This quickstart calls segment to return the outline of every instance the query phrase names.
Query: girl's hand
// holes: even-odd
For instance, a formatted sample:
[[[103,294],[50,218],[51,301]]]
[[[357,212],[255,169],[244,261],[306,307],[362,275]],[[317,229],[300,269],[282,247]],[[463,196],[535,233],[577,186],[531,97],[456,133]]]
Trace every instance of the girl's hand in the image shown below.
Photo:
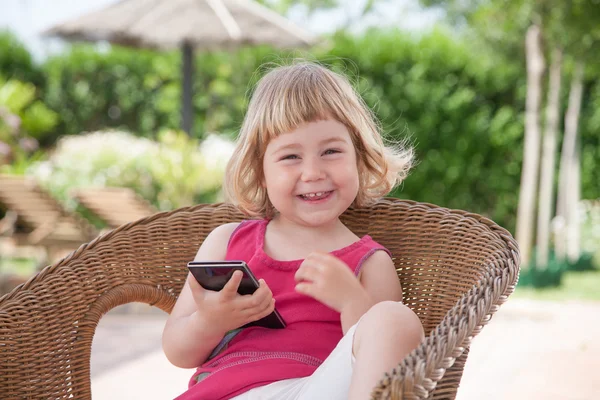
[[[218,292],[204,289],[192,276],[188,278],[189,283],[197,310],[196,314],[206,326],[219,335],[223,335],[229,331],[240,327],[250,322],[257,321],[273,312],[275,300],[264,279],[259,280],[260,287],[251,295],[239,295],[237,291],[243,276],[242,271],[235,271],[232,276],[222,289]]]
[[[345,308],[357,303],[363,303],[368,302],[368,294],[361,284],[359,280],[345,263],[336,257],[328,253],[318,252],[313,252],[303,262],[295,275],[296,282],[300,282],[296,285],[296,291],[307,295],[317,300],[335,310],[341,313]]]

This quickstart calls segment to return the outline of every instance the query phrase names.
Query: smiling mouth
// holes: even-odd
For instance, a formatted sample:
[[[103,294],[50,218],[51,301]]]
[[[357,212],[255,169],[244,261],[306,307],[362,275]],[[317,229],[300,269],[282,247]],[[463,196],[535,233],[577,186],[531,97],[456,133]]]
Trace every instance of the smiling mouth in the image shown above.
[[[333,191],[320,191],[322,192],[317,192],[304,194],[297,196],[304,200],[309,201],[314,201],[323,199],[328,197]]]

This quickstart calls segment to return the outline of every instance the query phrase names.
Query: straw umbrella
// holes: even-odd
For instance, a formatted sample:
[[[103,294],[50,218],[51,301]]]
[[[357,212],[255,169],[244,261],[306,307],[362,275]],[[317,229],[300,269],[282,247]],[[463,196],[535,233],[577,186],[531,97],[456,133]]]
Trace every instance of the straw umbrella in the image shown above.
[[[191,134],[192,128],[192,95],[193,55],[194,49],[203,50],[232,50],[243,46],[265,44],[280,48],[294,48],[312,45],[316,42],[316,38],[277,13],[250,0],[123,0],[102,10],[90,13],[52,27],[43,34],[74,41],[104,41],[125,46],[164,49],[180,48],[182,53],[182,129]]]

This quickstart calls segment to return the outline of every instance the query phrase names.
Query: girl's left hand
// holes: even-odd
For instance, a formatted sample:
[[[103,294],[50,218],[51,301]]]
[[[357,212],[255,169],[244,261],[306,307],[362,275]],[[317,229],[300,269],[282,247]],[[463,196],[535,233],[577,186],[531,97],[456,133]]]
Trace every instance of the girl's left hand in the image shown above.
[[[368,296],[366,291],[361,284],[358,278],[353,274],[348,265],[336,257],[328,253],[318,252],[313,252],[305,259],[295,274],[296,286],[296,291],[309,296],[317,300],[335,310],[341,313],[343,309],[354,302],[366,300]]]

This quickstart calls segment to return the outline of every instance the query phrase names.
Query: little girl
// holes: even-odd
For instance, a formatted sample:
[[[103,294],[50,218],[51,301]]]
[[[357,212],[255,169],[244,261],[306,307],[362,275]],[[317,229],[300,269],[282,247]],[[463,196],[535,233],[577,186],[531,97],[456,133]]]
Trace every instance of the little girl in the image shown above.
[[[260,281],[260,288],[252,295],[237,295],[237,288],[243,275],[238,270],[220,292],[204,290],[190,274],[163,331],[163,350],[174,366],[198,369],[190,381],[188,390],[177,399],[219,400],[298,399],[306,400],[368,399],[375,385],[423,339],[423,329],[418,317],[402,303],[402,292],[389,251],[367,235],[359,238],[340,221],[339,217],[351,205],[361,207],[387,194],[407,173],[412,157],[410,150],[385,147],[373,115],[345,78],[318,64],[303,62],[273,69],[260,80],[251,99],[235,151],[228,165],[224,187],[228,198],[252,219],[218,226],[204,240],[195,258],[199,261],[244,260]],[[276,307],[288,326],[282,330],[257,327],[239,328],[247,323],[269,315]]]

